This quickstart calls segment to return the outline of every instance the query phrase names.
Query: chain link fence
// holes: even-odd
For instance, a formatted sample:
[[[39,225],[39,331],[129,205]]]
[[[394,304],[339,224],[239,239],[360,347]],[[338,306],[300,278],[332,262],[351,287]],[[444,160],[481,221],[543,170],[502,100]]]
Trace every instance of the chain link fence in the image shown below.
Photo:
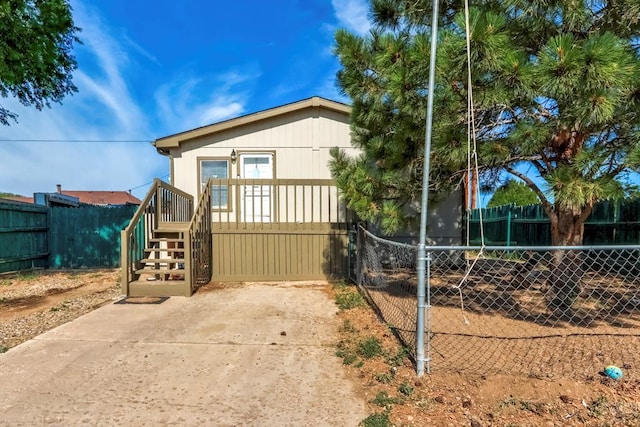
[[[637,350],[640,340],[640,247],[604,247],[428,247],[427,269],[429,276],[427,294],[426,356],[432,372],[456,372],[482,375],[489,373],[522,374],[537,377],[587,377],[595,375],[606,365],[613,364],[629,369],[640,365],[640,355]],[[358,239],[358,284],[384,320],[415,355],[417,305],[416,246],[384,240],[360,228]]]

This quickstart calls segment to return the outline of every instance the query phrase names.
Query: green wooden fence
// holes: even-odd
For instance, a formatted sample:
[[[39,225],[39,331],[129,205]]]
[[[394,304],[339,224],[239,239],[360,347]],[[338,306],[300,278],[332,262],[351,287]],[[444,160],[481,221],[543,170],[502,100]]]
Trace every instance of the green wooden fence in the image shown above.
[[[117,207],[83,206],[75,208],[65,207],[55,207],[49,208],[33,205],[0,201],[0,273],[38,268],[114,268],[120,265],[120,231],[127,226],[138,206],[131,205]]]
[[[46,267],[48,262],[48,209],[44,207],[6,201],[0,201],[0,273],[4,272]]]
[[[98,267],[107,268],[120,267],[120,232],[128,225],[138,206],[130,205],[117,207],[81,206],[76,208],[56,207],[50,209],[50,250],[49,268],[94,268]]]
[[[518,206],[506,205],[500,207],[477,209],[470,212],[469,229],[471,244],[480,244],[480,213],[482,213],[482,222],[484,227],[485,244],[494,245],[519,246],[551,245],[550,221],[541,205]],[[640,199],[633,200],[605,201],[595,205],[592,213],[585,224],[584,245],[640,244]]]

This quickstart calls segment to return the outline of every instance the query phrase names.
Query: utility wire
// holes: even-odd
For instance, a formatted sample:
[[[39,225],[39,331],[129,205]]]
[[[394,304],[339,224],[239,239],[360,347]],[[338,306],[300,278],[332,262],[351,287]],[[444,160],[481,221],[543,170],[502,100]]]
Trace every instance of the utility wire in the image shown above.
[[[0,139],[0,142],[43,142],[62,143],[66,142],[77,143],[81,142],[94,143],[150,143],[154,141],[150,140],[94,140],[82,139],[78,140],[62,139]]]
[[[147,183],[133,187],[128,190],[129,192],[136,189],[148,186],[154,182],[152,181]],[[161,177],[159,178],[162,179],[169,177],[169,174],[168,174]]]

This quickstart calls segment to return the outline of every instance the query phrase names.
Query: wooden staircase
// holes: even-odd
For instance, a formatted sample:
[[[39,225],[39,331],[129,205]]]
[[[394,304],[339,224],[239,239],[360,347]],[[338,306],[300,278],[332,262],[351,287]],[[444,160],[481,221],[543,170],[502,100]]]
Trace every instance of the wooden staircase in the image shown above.
[[[134,271],[139,278],[129,284],[129,296],[158,296],[183,295],[185,287],[190,287],[187,282],[187,275],[185,257],[185,250],[186,234],[189,228],[189,222],[170,222],[161,224],[152,231],[152,236],[144,249],[144,258],[139,261],[143,268]]]
[[[191,296],[196,289],[211,280],[211,195],[210,184],[204,188],[195,206],[192,196],[168,184],[156,179],[128,226],[121,232],[121,261],[122,275],[121,284],[123,292],[128,296],[136,297],[145,296],[152,297]]]

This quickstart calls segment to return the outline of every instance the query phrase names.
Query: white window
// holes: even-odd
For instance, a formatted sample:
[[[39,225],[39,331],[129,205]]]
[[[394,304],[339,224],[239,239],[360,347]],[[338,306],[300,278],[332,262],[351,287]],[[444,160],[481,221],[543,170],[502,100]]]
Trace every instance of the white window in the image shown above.
[[[200,160],[200,180],[201,190],[205,186],[209,178],[216,178],[229,179],[229,164],[228,160]],[[212,208],[217,209],[228,209],[229,205],[228,200],[228,185],[214,184],[211,190],[212,204]]]

